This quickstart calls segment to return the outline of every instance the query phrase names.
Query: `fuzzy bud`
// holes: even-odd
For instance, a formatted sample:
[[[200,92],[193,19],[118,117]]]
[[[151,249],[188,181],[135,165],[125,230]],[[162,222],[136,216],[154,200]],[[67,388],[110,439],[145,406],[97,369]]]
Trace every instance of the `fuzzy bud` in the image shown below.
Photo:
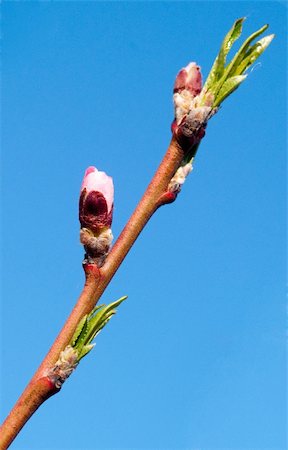
[[[78,364],[78,355],[77,351],[69,345],[60,353],[59,358],[53,367],[47,371],[46,375],[55,386],[56,388],[60,389],[62,385],[75,369]]]
[[[101,232],[96,235],[87,228],[81,228],[80,233],[80,242],[83,244],[86,251],[86,258],[88,263],[92,261],[96,263],[97,267],[102,267],[109,252],[113,237],[111,229],[109,228],[102,229]]]
[[[174,93],[178,93],[184,90],[189,91],[193,97],[194,97],[200,93],[202,88],[202,78],[199,66],[194,62],[190,62],[185,68],[181,69],[176,78],[174,86]]]
[[[192,171],[192,164],[190,163],[185,164],[187,165],[181,166],[180,166],[174,175],[170,182],[168,186],[168,192],[169,192],[176,195],[181,191],[181,188],[190,172]]]

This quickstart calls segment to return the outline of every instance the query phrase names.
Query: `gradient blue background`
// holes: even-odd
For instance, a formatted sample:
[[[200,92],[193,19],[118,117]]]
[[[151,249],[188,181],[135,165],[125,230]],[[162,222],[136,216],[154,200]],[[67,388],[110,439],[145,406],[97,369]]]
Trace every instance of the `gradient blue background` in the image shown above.
[[[103,301],[109,302],[125,294],[130,296],[97,340],[96,348],[81,364],[59,394],[42,406],[12,445],[12,449],[189,450],[283,450],[285,446],[285,200],[286,4],[282,2],[6,2],[2,3],[2,249],[2,418],[7,414],[43,357],[75,302],[83,284],[82,249],[78,242],[78,195],[85,168],[91,164],[113,176],[116,190],[113,233],[117,237],[155,170],[170,140],[170,124],[173,117],[171,91],[177,71],[192,60],[200,64],[206,77],[223,37],[237,17],[246,16],[244,38],[267,22],[277,37],[239,90],[225,102],[222,109],[210,122],[192,173],[176,203],[159,210],[135,245],[103,297]]]

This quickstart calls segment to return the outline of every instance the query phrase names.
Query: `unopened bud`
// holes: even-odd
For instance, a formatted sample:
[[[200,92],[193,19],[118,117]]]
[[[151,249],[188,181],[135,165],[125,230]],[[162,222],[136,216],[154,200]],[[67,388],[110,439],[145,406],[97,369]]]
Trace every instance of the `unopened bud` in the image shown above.
[[[86,171],[82,184],[79,205],[79,218],[81,226],[80,237],[80,242],[84,245],[88,259],[92,258],[99,268],[102,266],[109,251],[113,237],[110,227],[111,227],[113,211],[114,191],[113,181],[111,177],[107,176],[105,172],[98,171],[95,167],[89,167]]]
[[[200,93],[202,88],[202,78],[199,66],[195,62],[191,62],[177,74],[174,86],[174,93],[183,92],[181,91],[185,90],[189,91],[192,95],[194,97]]]
[[[86,227],[93,231],[97,232],[104,227],[110,227],[112,222],[114,191],[113,181],[111,177],[107,176],[105,172],[98,171],[95,167],[92,166],[87,169],[82,184],[79,205],[79,219],[82,227]]]

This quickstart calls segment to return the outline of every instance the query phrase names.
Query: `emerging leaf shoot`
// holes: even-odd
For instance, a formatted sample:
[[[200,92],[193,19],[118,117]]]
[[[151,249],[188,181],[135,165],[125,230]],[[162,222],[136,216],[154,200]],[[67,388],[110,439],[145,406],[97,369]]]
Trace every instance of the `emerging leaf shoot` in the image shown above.
[[[274,33],[261,39],[252,45],[249,45],[269,27],[265,25],[255,32],[250,35],[243,43],[239,50],[228,64],[226,64],[227,57],[235,41],[241,36],[243,23],[245,18],[237,19],[224,39],[221,47],[205,83],[201,94],[204,98],[208,92],[214,96],[213,107],[218,107],[223,101],[227,97],[244,81],[247,76],[245,73],[249,67],[253,64],[269,45],[274,37]]]
[[[116,312],[116,308],[128,297],[124,296],[118,300],[108,305],[100,305],[95,307],[90,313],[85,315],[80,321],[69,344],[60,354],[59,358],[53,367],[47,371],[47,376],[56,388],[60,389],[62,385],[75,369],[79,363],[81,359],[91,351],[95,344],[91,344],[93,340]]]

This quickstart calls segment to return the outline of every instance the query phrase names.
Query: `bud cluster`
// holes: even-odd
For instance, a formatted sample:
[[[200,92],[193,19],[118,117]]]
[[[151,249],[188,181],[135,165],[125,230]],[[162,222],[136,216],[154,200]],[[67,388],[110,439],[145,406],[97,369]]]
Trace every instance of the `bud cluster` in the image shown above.
[[[244,42],[231,60],[227,64],[227,57],[235,41],[241,36],[243,23],[246,18],[243,17],[236,20],[224,39],[210,72],[203,87],[202,86],[202,79],[199,66],[193,62],[189,64],[178,73],[174,87],[174,93],[175,119],[172,125],[172,132],[184,150],[188,153],[190,158],[194,156],[198,145],[205,134],[205,129],[210,118],[218,109],[221,104],[231,93],[235,91],[246,78],[248,68],[254,63],[270,44],[274,37],[274,34],[265,36],[254,43],[255,39],[268,29],[268,25],[265,25],[250,35]]]
[[[191,62],[179,72],[176,78],[174,88],[174,93],[173,97],[175,110],[175,119],[172,125],[172,131],[186,150],[198,144],[205,134],[205,130],[208,120],[217,110],[212,107],[213,103],[214,97],[208,93],[204,96],[202,89],[202,78],[200,68],[195,62]]]
[[[98,267],[102,266],[109,251],[113,237],[111,227],[113,212],[114,190],[113,181],[111,177],[107,176],[105,172],[98,171],[95,167],[91,166],[86,170],[81,189],[79,205],[79,218],[81,226],[80,235],[80,241],[84,246],[86,253],[86,261],[95,263]]]

